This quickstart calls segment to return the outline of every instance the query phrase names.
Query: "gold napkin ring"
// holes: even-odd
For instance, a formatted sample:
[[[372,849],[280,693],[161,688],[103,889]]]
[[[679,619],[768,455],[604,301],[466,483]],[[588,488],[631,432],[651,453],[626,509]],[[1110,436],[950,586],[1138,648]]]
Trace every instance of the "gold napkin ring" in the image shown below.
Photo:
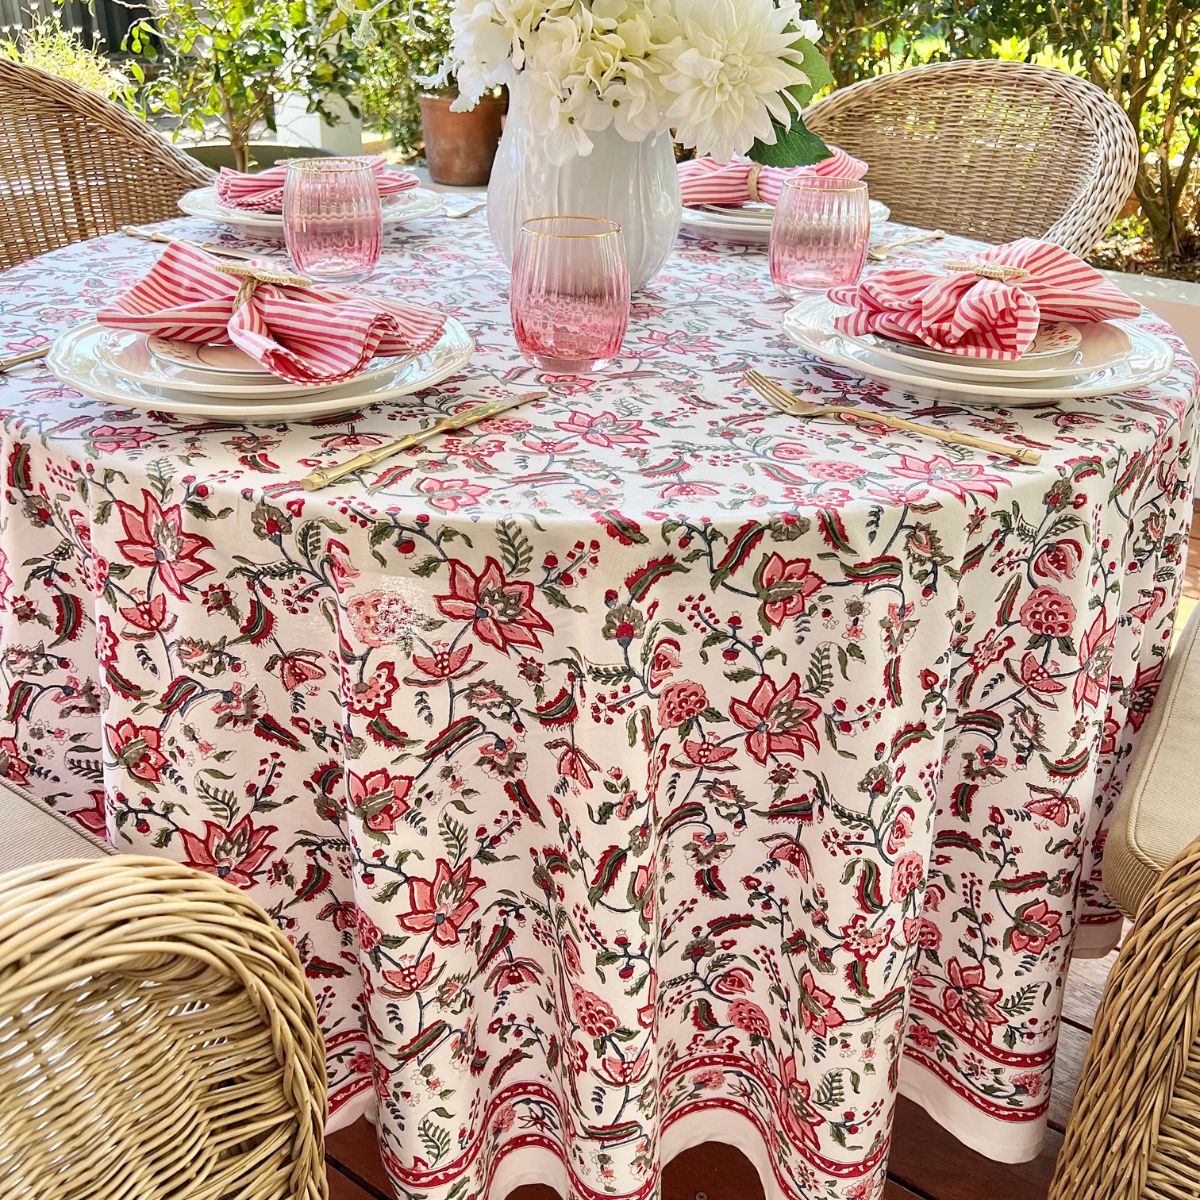
[[[758,181],[764,165],[759,163],[753,163],[747,179],[747,188],[750,199],[755,202],[763,202],[758,190]]]
[[[248,301],[259,284],[263,284],[301,288],[310,288],[314,285],[312,280],[302,276],[245,263],[223,263],[215,265],[215,270],[219,273],[239,278],[241,283],[235,299],[234,308],[239,308]]]
[[[980,277],[1003,282],[1009,282],[1030,277],[1031,271],[1019,267],[989,262],[953,260],[942,264],[949,270],[960,272],[970,272]]]

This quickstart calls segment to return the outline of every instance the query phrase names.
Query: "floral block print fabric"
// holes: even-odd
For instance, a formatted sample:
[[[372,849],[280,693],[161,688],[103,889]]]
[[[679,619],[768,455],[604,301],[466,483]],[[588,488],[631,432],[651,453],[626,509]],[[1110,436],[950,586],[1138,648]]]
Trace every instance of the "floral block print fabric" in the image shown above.
[[[934,405],[800,355],[784,339],[762,252],[687,240],[636,305],[623,357],[596,379],[538,373],[517,356],[505,308],[506,276],[477,224],[398,239],[366,289],[416,295],[466,321],[480,345],[468,372],[417,398],[310,425],[241,427],[137,413],[79,396],[35,366],[1,380],[0,771],[127,849],[162,853],[248,889],[292,937],[307,967],[327,1038],[335,1125],[375,1106],[387,1168],[403,1198],[485,1197],[539,1179],[580,1197],[652,1197],[670,1155],[712,1137],[744,1147],[774,1198],[868,1200],[882,1191],[895,1095],[905,1090],[978,1150],[1009,1160],[1034,1154],[1043,1130],[1068,956],[1110,946],[1119,926],[1097,887],[1105,825],[1160,683],[1183,566],[1191,506],[1197,375],[1185,354],[1161,385],[1126,396],[1013,411],[938,407],[936,420],[1040,449],[1040,467],[1022,466],[886,430],[780,417],[740,382],[746,367],[852,402],[929,417]],[[0,352],[19,352],[82,319],[147,268],[154,249],[115,236],[68,249],[0,276]],[[299,478],[478,397],[539,386],[552,397],[411,453],[371,478],[308,495]],[[178,222],[191,237],[216,237],[213,227]]]

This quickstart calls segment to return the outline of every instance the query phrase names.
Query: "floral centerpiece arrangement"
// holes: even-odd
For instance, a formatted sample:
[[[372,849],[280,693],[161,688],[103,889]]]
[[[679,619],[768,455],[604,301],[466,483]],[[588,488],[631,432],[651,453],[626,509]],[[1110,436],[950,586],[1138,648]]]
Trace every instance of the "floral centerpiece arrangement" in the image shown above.
[[[678,230],[679,206],[671,140],[724,161],[741,153],[770,166],[806,165],[829,154],[823,143],[803,127],[802,109],[831,76],[815,43],[821,34],[793,0],[454,0],[452,55],[447,67],[457,77],[460,107],[468,108],[492,86],[507,84],[514,98],[488,201],[493,233],[502,251],[510,255],[516,227],[540,205],[552,205],[539,215],[554,215],[554,210],[613,217],[623,224],[635,287],[660,267]]]

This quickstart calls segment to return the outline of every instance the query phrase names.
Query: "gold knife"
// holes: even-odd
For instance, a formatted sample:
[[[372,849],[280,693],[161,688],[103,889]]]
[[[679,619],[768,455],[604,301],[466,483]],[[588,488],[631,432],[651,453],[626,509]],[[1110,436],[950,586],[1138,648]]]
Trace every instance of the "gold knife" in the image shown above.
[[[38,349],[6,359],[0,359],[0,374],[20,365],[36,361],[46,357],[53,346],[49,344]]]
[[[426,429],[361,454],[343,463],[317,468],[300,482],[306,491],[316,491],[333,484],[347,475],[369,468],[384,460],[423,443],[443,433],[452,432],[482,421],[529,402],[547,397],[548,391],[535,391],[484,403],[442,419]]]

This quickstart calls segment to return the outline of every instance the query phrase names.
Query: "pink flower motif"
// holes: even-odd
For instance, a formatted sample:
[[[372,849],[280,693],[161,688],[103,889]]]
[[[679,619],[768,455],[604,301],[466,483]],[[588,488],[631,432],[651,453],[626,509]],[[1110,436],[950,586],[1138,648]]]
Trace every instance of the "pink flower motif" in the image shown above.
[[[1005,482],[1002,476],[988,473],[984,467],[973,464],[956,462],[942,455],[936,455],[927,460],[908,455],[900,455],[900,466],[892,465],[891,475],[919,481],[965,501],[970,495],[984,495],[994,500],[998,498],[997,486]]]
[[[1003,997],[1003,990],[984,987],[985,974],[983,967],[976,965],[964,966],[956,956],[950,959],[946,969],[949,985],[942,991],[942,1006],[950,1020],[986,1041],[990,1040],[992,1027],[1007,1024],[1007,1019],[996,1005]]]
[[[925,878],[925,864],[921,855],[913,851],[902,853],[897,859],[893,867],[890,888],[891,899],[896,903],[902,903],[921,886]]]
[[[1020,623],[1033,634],[1056,638],[1070,637],[1076,616],[1076,610],[1073,601],[1051,586],[1040,586],[1028,597],[1020,609]]]
[[[346,604],[347,616],[357,638],[366,645],[376,648],[397,644],[413,627],[416,617],[412,608],[399,593],[388,591],[373,591],[351,597]]]
[[[845,1024],[845,1017],[833,1003],[833,995],[819,987],[811,970],[805,970],[800,980],[800,1015],[804,1028],[818,1037],[827,1037],[830,1031]]]
[[[409,911],[399,918],[400,927],[414,933],[432,933],[435,941],[442,945],[452,945],[458,943],[462,927],[479,906],[472,897],[486,885],[484,879],[472,877],[471,862],[468,858],[453,870],[446,859],[437,859],[433,878],[429,880],[414,876],[409,879]]]
[[[1061,915],[1051,909],[1046,900],[1038,900],[1025,905],[1018,909],[1015,923],[1010,930],[1009,943],[1012,949],[1019,952],[1024,951],[1039,955],[1050,945],[1060,940],[1063,935],[1061,927]]]
[[[747,700],[733,700],[729,714],[737,724],[750,731],[745,742],[750,753],[760,764],[765,764],[770,755],[788,754],[803,758],[805,742],[817,749],[819,744],[814,721],[821,713],[819,703],[802,694],[802,682],[797,674],[793,674],[780,688],[764,674]]]
[[[675,728],[703,712],[708,706],[707,694],[701,684],[688,680],[666,686],[659,699],[658,710],[660,723],[666,728]]]
[[[512,646],[532,646],[541,650],[540,632],[553,632],[553,628],[533,605],[534,586],[529,582],[506,579],[496,558],[488,557],[481,572],[477,574],[458,561],[450,563],[450,593],[433,597],[440,612],[454,619],[472,621],[475,635],[482,641],[508,655]]]
[[[1106,610],[1101,608],[1081,642],[1079,653],[1080,670],[1075,679],[1073,691],[1074,702],[1077,706],[1084,703],[1096,708],[1108,690],[1112,663],[1112,649],[1116,634],[1116,626],[1108,626]]]
[[[722,745],[710,734],[702,741],[685,739],[682,746],[684,759],[672,759],[672,765],[680,769],[707,769],[719,773],[736,769],[731,765],[725,765],[736,753],[736,747],[729,745]]]
[[[425,476],[416,486],[415,491],[427,496],[431,506],[446,512],[454,512],[465,507],[469,507],[489,493],[492,489],[465,479],[447,479],[435,476]]]
[[[653,439],[653,433],[644,429],[640,420],[618,418],[613,412],[608,410],[598,413],[574,411],[567,422],[556,422],[556,428],[569,435],[577,435],[590,445],[606,448],[625,445],[639,445]]]
[[[413,956],[402,956],[397,959],[397,967],[382,970],[381,974],[385,985],[380,988],[383,993],[402,999],[408,999],[427,989],[435,981],[433,977],[435,961],[433,954],[427,954],[418,960]]]
[[[23,786],[28,783],[29,772],[31,764],[21,756],[19,748],[14,738],[10,737],[0,738],[0,775],[18,785]]]
[[[593,1039],[605,1038],[619,1028],[619,1021],[608,1003],[595,994],[577,985],[572,988],[572,1007],[581,1028]]]
[[[148,783],[157,783],[161,778],[161,770],[169,760],[160,752],[161,730],[155,726],[141,726],[126,718],[116,725],[106,724],[105,728],[110,750],[117,762],[136,778]]]
[[[247,814],[232,826],[224,827],[210,821],[205,821],[203,838],[185,829],[180,830],[186,865],[215,875],[240,888],[250,888],[255,880],[255,874],[276,848],[269,843],[269,836],[277,831],[276,827],[267,825],[256,828]]]
[[[370,830],[389,833],[410,807],[406,799],[412,788],[414,780],[408,776],[390,774],[387,770],[381,769],[364,776],[359,775],[352,771],[347,771],[350,804]]]
[[[136,426],[126,426],[120,427],[109,424],[102,424],[89,429],[88,437],[94,449],[100,454],[108,454],[123,450],[135,450],[155,439],[155,435],[148,429]]]
[[[1073,578],[1081,563],[1083,553],[1081,544],[1073,539],[1067,539],[1043,548],[1033,559],[1032,570],[1035,575],[1061,582]]]
[[[181,506],[176,505],[163,509],[156,498],[147,490],[143,489],[141,510],[120,500],[115,505],[127,537],[117,542],[117,547],[127,561],[136,565],[154,568],[162,585],[179,600],[186,600],[185,589],[192,581],[215,569],[200,557],[201,551],[212,549],[213,543],[203,536],[185,533],[182,528]]]
[[[805,1146],[815,1151],[818,1146],[817,1130],[826,1120],[811,1101],[811,1085],[800,1077],[800,1071],[794,1055],[780,1061],[777,1074],[778,1084],[778,1110],[782,1118],[784,1130],[794,1144]]]
[[[650,663],[649,678],[650,687],[655,690],[682,664],[679,655],[679,643],[672,639],[665,639],[656,646]]]
[[[731,1024],[754,1036],[765,1038],[769,1037],[771,1032],[771,1024],[766,1014],[761,1007],[752,1001],[740,998],[732,1001],[729,1007],[728,1016]]]
[[[763,613],[770,624],[778,628],[787,619],[804,613],[810,598],[824,586],[826,581],[812,569],[808,558],[784,560],[780,554],[774,553],[765,560],[760,572],[758,582],[763,601]]]

